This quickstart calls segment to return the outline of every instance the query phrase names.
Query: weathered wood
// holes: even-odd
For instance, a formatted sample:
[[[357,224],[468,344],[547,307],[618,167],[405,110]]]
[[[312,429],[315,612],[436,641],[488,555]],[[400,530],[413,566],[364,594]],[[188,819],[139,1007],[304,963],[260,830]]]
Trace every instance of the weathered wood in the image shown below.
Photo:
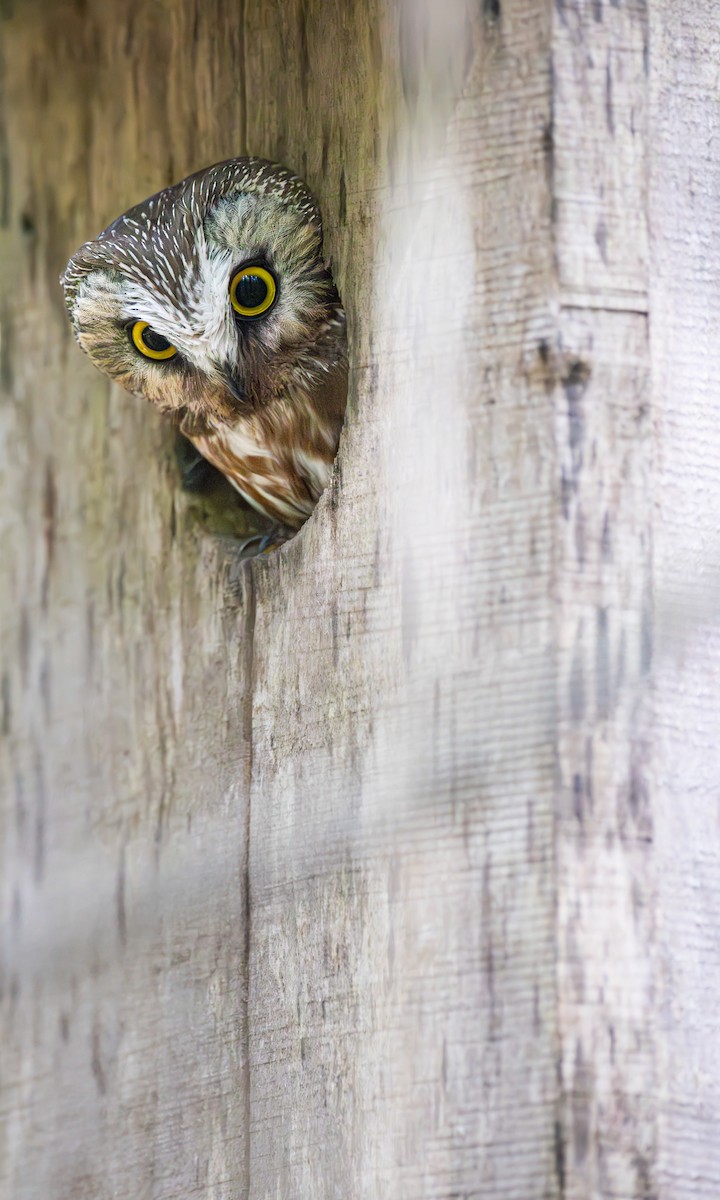
[[[720,13],[711,0],[692,5],[654,2],[649,6],[652,17],[650,93],[653,120],[649,159],[649,218],[653,237],[650,282],[654,454],[653,601],[656,628],[652,701],[653,718],[648,793],[652,805],[657,865],[653,938],[658,966],[656,1017],[658,1147],[657,1190],[660,1195],[709,1200],[720,1192],[720,1048],[717,998],[720,967],[720,843],[718,837],[718,638],[717,613],[719,548],[717,522],[719,496],[717,394],[720,366],[718,268],[718,112],[713,102],[720,38]]]
[[[1,508],[3,953],[0,1194],[20,1200],[144,1197],[270,1198],[715,1199],[720,1191],[720,1064],[715,1014],[719,951],[715,708],[716,476],[716,144],[711,103],[720,17],[711,0],[558,0],[553,6],[525,0],[265,0],[104,4],[19,5],[3,19]],[[352,365],[349,410],[334,482],[301,535],[275,555],[244,567],[194,521],[192,502],[178,492],[171,435],[147,407],[110,388],[74,348],[55,280],[69,252],[130,203],[196,167],[247,150],[285,160],[308,178],[326,215],[327,246],[350,319]]]
[[[551,210],[544,139],[550,121],[549,20],[532,2],[511,5],[502,32],[493,17],[449,3],[438,21],[440,42],[424,34],[422,5],[378,13],[374,43],[352,28],[347,39],[358,67],[342,75],[353,131],[378,131],[376,144],[346,134],[329,196],[344,195],[348,231],[336,233],[353,348],[351,407],[341,458],[341,481],[288,553],[256,570],[250,866],[251,920],[251,1196],[540,1196],[553,1194],[556,1075],[554,973],[552,600],[547,587],[555,506],[552,413],[538,368],[538,342],[552,330],[547,291],[552,275]],[[286,28],[292,30],[302,5],[262,5],[262,28],[247,33],[260,46],[266,26],[281,32],[264,57],[250,61],[250,94],[277,71]],[[310,80],[328,80],[338,53],[330,20],[315,27],[307,48]],[[309,103],[294,136],[319,148],[325,106]],[[273,138],[273,131],[248,112],[251,141]],[[294,129],[291,91],[277,126]],[[310,180],[322,178],[309,159]],[[447,67],[464,66],[458,81]]]
[[[655,1196],[657,1065],[653,1017],[657,980],[653,956],[654,878],[652,814],[647,779],[647,691],[651,661],[651,388],[648,334],[647,156],[648,152],[647,76],[648,26],[645,3],[558,7],[553,38],[554,112],[554,187],[557,223],[560,380],[555,395],[562,509],[556,575],[558,658],[558,814],[556,853],[558,900],[557,954],[565,1197],[580,1200],[593,1196]]]
[[[0,1194],[8,1200],[244,1195],[247,1189],[246,922],[245,860],[249,757],[246,721],[250,652],[247,611],[229,589],[225,566],[213,542],[194,533],[173,467],[172,435],[146,406],[114,389],[76,352],[56,281],[69,251],[126,205],[203,163],[233,153],[243,145],[244,106],[234,64],[242,60],[242,33],[234,6],[96,3],[20,5],[3,22],[2,435],[2,687],[5,740],[2,753],[3,945]]]

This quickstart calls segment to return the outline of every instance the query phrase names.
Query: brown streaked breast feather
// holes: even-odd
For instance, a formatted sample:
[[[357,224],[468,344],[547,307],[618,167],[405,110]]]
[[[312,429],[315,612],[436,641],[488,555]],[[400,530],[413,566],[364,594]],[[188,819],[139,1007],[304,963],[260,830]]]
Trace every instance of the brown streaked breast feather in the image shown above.
[[[207,432],[199,433],[188,430],[188,435],[201,454],[220,470],[253,507],[276,522],[293,529],[299,529],[311,513],[328,481],[337,448],[344,407],[344,396],[336,398],[323,389],[323,396],[312,397],[303,392],[280,398],[240,418],[232,425],[220,425]]]

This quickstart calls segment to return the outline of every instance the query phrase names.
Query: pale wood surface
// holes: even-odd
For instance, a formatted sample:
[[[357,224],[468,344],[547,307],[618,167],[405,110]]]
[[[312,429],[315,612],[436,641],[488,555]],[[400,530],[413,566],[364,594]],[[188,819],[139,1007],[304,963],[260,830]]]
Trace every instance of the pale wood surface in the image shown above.
[[[0,1193],[9,1200],[311,1198],[487,1200],[714,1200],[720,1193],[720,1120],[717,634],[717,160],[713,95],[720,53],[720,11],[688,0],[501,0],[258,0],[115,5],[6,5],[3,23],[1,545],[3,911]],[[55,281],[68,253],[130,203],[207,162],[247,150],[284,160],[307,177],[326,215],[328,249],[350,318],[351,400],[335,479],[305,530],[278,554],[247,567],[195,525],[172,466],[171,437],[147,407],[109,387],[74,348]]]
[[[718,441],[718,382],[720,375],[718,262],[720,209],[720,116],[715,102],[720,46],[720,12],[711,0],[691,5],[655,4],[657,28],[651,42],[651,102],[654,121],[650,152],[650,219],[654,252],[650,284],[655,458],[653,544],[653,602],[656,624],[651,773],[649,779],[657,856],[655,933],[660,971],[656,1017],[659,1115],[657,1189],[662,1196],[712,1200],[720,1193],[720,1051],[718,994],[720,975],[720,742],[717,735],[719,706],[720,492],[720,447]]]
[[[654,1197],[658,1083],[654,1018],[657,999],[652,801],[648,789],[648,693],[652,640],[652,494],[651,383],[648,340],[647,99],[648,20],[645,4],[559,6],[553,44],[555,135],[554,186],[557,218],[559,337],[563,367],[555,404],[561,499],[556,575],[558,664],[557,938],[562,1120],[565,1137],[565,1197]]]
[[[57,280],[69,251],[129,204],[210,159],[223,158],[243,145],[244,102],[228,60],[243,58],[241,32],[231,7],[95,3],[19,5],[2,23],[4,155],[2,270],[3,353],[1,571],[3,718],[2,788],[3,1002],[2,1007],[0,1189],[3,1200],[51,1200],[244,1195],[247,1187],[246,870],[249,752],[246,724],[249,662],[248,614],[214,544],[192,534],[172,461],[172,439],[150,409],[111,387],[78,352],[70,333]]]

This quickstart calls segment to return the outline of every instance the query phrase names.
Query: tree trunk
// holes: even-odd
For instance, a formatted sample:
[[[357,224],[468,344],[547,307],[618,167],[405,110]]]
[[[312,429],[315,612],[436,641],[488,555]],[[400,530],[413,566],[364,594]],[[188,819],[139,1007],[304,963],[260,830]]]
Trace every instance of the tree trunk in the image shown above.
[[[717,425],[711,397],[720,368],[716,183],[720,160],[714,104],[720,12],[712,0],[212,0],[29,2],[3,5],[0,229],[3,447],[1,553],[3,938],[0,1187],[7,1200],[237,1200],[430,1200],[716,1200],[720,1190],[720,1049],[716,1013],[720,966],[718,666]],[[75,348],[56,279],[70,253],[132,203],[208,163],[248,151],[287,162],[310,182],[326,218],[326,245],[351,324],[350,406],[333,482],[303,532],[278,552],[249,564],[198,523],[173,467],[172,432],[149,407],[109,385]]]

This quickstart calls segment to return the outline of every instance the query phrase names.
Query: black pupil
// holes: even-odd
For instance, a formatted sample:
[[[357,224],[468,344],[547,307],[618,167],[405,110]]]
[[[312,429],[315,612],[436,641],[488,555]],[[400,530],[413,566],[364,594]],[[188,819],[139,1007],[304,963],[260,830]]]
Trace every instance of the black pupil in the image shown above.
[[[244,273],[236,284],[235,295],[237,303],[242,307],[250,309],[259,307],[266,301],[268,293],[267,283],[260,277],[251,273]]]
[[[146,327],[141,334],[141,339],[147,348],[153,351],[160,352],[167,350],[171,345],[167,339],[150,327]]]

